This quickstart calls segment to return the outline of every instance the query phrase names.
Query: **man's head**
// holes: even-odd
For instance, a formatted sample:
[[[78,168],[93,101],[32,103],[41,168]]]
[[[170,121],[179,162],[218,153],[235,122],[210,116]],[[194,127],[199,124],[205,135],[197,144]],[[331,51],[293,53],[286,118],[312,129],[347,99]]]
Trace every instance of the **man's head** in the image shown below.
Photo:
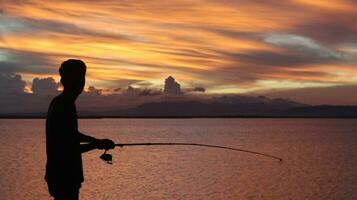
[[[84,62],[80,60],[70,59],[68,60],[63,62],[60,67],[59,71],[61,78],[61,82],[64,87],[64,90],[78,95],[81,94],[84,88],[85,82],[86,66]]]

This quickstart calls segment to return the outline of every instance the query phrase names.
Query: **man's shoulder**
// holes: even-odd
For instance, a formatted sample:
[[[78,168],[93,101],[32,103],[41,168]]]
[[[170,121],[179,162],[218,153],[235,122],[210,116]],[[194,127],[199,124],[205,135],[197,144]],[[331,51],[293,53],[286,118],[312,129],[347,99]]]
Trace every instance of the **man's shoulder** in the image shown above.
[[[65,103],[61,95],[57,95],[59,96],[54,97],[51,102],[50,105],[50,107],[55,107],[63,105]]]
[[[66,101],[65,100],[62,96],[63,95],[59,95],[55,97],[54,97],[51,102],[49,106],[49,113],[53,113],[62,112],[65,110],[67,110],[68,106],[68,102]]]

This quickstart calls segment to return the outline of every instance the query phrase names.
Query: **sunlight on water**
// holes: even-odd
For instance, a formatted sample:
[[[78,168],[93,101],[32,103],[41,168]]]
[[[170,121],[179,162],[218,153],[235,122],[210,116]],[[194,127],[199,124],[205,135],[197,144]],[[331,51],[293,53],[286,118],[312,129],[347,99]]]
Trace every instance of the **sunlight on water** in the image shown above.
[[[80,193],[81,200],[102,199],[253,199],[315,199],[357,199],[357,120],[315,119],[101,119],[103,120],[92,119],[79,121],[81,131],[99,138],[110,138],[118,142],[185,142],[204,143],[241,148],[268,153],[285,158],[282,162],[254,155],[217,149],[184,146],[156,147],[132,147],[112,150],[114,165],[109,165],[98,159],[102,151],[94,151],[83,155],[85,180]],[[9,120],[1,119],[0,124],[1,143],[0,150],[0,200],[35,200],[50,199],[44,179],[45,153],[44,120]]]

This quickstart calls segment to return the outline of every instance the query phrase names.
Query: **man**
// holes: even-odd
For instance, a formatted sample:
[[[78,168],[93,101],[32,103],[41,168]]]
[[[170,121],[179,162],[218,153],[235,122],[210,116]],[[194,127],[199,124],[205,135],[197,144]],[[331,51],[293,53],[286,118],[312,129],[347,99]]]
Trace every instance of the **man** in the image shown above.
[[[80,60],[71,59],[62,63],[59,71],[61,78],[61,82],[64,88],[62,93],[53,99],[49,107],[46,122],[46,147],[47,159],[45,180],[47,181],[49,192],[56,200],[77,200],[79,195],[79,191],[81,184],[84,180],[83,175],[82,158],[80,154],[95,149],[112,149],[115,147],[114,142],[108,139],[101,140],[81,133],[78,130],[77,116],[75,102],[77,98],[82,92],[84,88],[85,82],[86,67],[85,63]]]

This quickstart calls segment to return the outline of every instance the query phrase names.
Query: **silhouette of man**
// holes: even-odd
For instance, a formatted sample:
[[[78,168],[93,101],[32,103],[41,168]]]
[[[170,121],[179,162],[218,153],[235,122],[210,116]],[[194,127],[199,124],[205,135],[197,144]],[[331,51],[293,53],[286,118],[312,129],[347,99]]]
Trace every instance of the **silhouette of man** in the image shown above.
[[[85,63],[80,60],[71,59],[62,63],[59,71],[61,78],[61,82],[64,88],[63,92],[52,100],[49,106],[46,122],[46,147],[47,159],[45,180],[47,181],[49,193],[56,200],[75,200],[79,199],[79,191],[84,180],[81,153],[96,149],[114,149],[114,142],[108,139],[97,139],[79,132],[78,129],[77,116],[75,102],[77,98],[82,92],[84,88],[85,82],[86,67]]]

